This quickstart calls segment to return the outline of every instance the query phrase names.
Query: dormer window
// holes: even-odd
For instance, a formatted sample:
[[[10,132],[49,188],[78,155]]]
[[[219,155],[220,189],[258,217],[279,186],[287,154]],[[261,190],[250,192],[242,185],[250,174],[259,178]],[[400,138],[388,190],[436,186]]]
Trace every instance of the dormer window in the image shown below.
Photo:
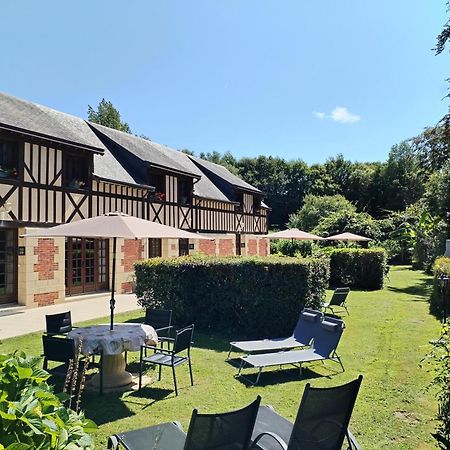
[[[156,171],[149,171],[149,185],[155,187],[155,191],[153,195],[154,199],[158,201],[166,201],[166,182],[164,174]]]
[[[63,163],[63,185],[68,188],[86,190],[90,188],[90,158],[86,155],[65,153]]]
[[[235,211],[242,212],[244,208],[244,195],[242,191],[238,191],[237,193],[236,191],[236,202],[239,204],[235,206]]]
[[[184,204],[188,204],[192,203],[192,199],[193,183],[191,179],[185,178],[179,178],[178,181],[178,203]]]
[[[18,145],[16,142],[6,141],[0,141],[0,178],[6,178],[13,179],[17,178],[19,174],[18,169]]]

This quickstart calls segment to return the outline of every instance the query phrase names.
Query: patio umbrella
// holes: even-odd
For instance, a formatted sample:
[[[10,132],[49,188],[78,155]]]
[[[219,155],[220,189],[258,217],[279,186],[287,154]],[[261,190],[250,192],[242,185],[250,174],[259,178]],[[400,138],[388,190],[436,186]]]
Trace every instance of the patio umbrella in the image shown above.
[[[210,240],[211,238],[147,220],[138,218],[121,213],[116,212],[64,224],[41,230],[28,233],[23,237],[67,237],[90,238],[113,238],[112,281],[110,307],[110,329],[113,330],[115,298],[116,250],[117,238],[134,239],[154,238],[167,239],[203,239]]]
[[[268,239],[281,239],[302,240],[323,240],[323,238],[319,236],[300,230],[297,228],[291,228],[278,232],[267,235]]]
[[[367,242],[373,240],[371,239],[366,237],[351,233],[347,232],[343,233],[325,238],[325,240],[331,240],[348,241],[352,241]]]

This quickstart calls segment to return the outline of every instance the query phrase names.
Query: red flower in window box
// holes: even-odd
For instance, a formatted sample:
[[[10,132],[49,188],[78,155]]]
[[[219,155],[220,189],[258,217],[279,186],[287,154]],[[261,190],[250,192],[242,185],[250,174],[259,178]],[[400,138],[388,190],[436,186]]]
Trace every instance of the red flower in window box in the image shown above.
[[[165,193],[161,192],[156,192],[154,195],[156,199],[160,201],[164,201],[165,199]]]

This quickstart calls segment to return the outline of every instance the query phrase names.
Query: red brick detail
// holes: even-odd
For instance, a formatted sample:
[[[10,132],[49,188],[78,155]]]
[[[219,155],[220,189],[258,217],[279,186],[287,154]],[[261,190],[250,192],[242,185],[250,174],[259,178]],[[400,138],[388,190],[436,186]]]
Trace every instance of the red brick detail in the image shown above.
[[[233,239],[220,239],[219,242],[219,256],[232,256],[234,253],[233,249],[234,251]]]
[[[247,255],[251,256],[256,255],[257,255],[257,240],[255,239],[249,239],[247,243]]]
[[[258,251],[259,256],[267,256],[268,254],[268,239],[264,238],[260,238],[262,239],[259,239],[259,253]]]
[[[132,282],[125,282],[121,284],[121,293],[124,294],[128,294],[133,293],[133,290],[134,286]]]
[[[51,292],[38,294],[34,294],[34,302],[38,304],[39,307],[44,306],[55,304],[56,299],[57,300],[59,296],[57,291],[53,292]]]
[[[123,267],[125,272],[133,272],[134,270],[133,264],[137,261],[142,259],[143,251],[144,248],[141,240],[126,239],[123,246],[121,248],[124,258],[120,261]]]
[[[216,250],[216,245],[214,240],[200,240],[199,243],[199,251],[209,256],[215,256]]]
[[[38,255],[38,263],[34,265],[34,272],[38,272],[38,280],[50,280],[54,279],[54,272],[58,270],[59,266],[57,262],[55,262],[54,258],[59,252],[59,248],[54,245],[54,239],[50,238],[38,238],[38,245],[34,249],[34,255]]]

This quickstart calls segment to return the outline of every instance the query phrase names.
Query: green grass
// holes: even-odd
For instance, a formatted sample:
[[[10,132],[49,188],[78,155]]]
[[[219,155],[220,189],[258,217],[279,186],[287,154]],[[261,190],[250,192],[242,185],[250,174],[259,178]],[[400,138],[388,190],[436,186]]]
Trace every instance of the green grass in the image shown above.
[[[174,395],[170,369],[163,371],[163,381],[152,383],[139,394],[135,392],[100,396],[94,393],[86,393],[83,404],[87,417],[92,418],[99,426],[96,436],[97,448],[103,448],[108,436],[116,432],[129,430],[171,420],[179,420],[186,428],[193,408],[198,407],[201,412],[217,412],[235,409],[251,402],[258,394],[287,418],[294,419],[305,384],[309,382],[314,386],[329,386],[345,383],[363,373],[364,378],[351,423],[351,428],[364,449],[429,449],[435,447],[431,435],[435,425],[433,421],[437,406],[432,393],[425,390],[432,376],[418,364],[429,349],[428,341],[438,336],[440,326],[437,320],[429,314],[427,301],[430,290],[430,277],[405,267],[392,268],[388,286],[382,291],[368,292],[352,291],[348,300],[350,317],[343,316],[347,326],[338,349],[346,370],[341,374],[337,365],[330,363],[327,368],[319,364],[305,366],[301,379],[296,369],[279,372],[269,370],[261,379],[261,386],[250,387],[233,377],[237,369],[224,361],[228,350],[228,339],[196,333],[193,359],[195,386],[190,387],[187,366],[177,368],[180,389],[178,398]],[[31,354],[39,354],[41,350],[40,334],[31,335],[5,340],[0,347],[2,353],[19,349]],[[118,321],[132,320],[142,315],[141,311],[117,316]],[[85,323],[105,323],[105,318]],[[149,371],[150,376],[156,380],[155,372]],[[131,360],[138,355],[128,354]]]

